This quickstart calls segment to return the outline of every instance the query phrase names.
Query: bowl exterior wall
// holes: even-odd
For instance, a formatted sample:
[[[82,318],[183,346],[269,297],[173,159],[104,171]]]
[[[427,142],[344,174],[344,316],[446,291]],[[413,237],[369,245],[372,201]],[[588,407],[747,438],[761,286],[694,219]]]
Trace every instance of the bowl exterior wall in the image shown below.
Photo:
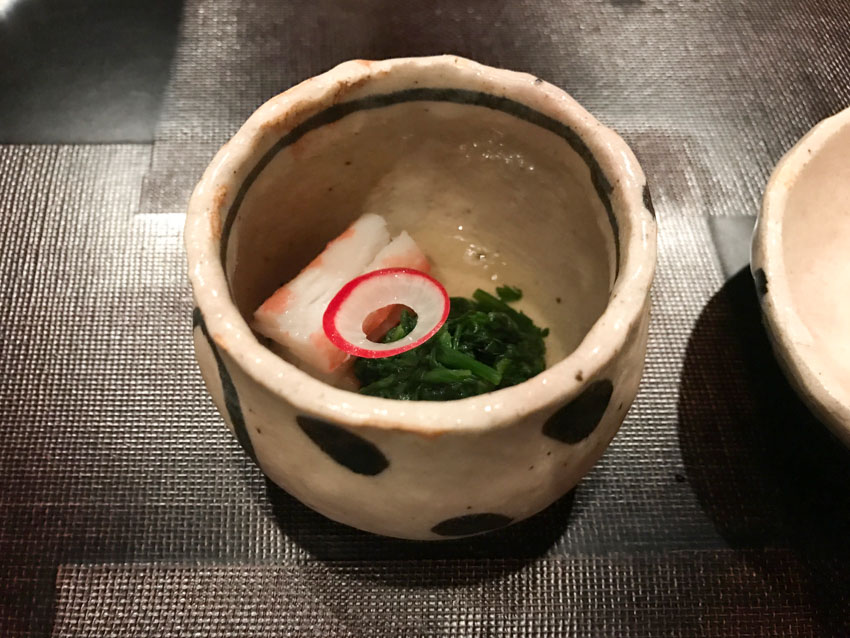
[[[351,426],[298,411],[297,407],[253,381],[207,333],[202,322],[195,322],[194,339],[196,355],[207,389],[223,419],[250,456],[271,480],[314,510],[334,520],[372,533],[408,539],[435,540],[481,533],[514,523],[536,514],[572,489],[598,460],[618,430],[638,390],[647,344],[649,309],[648,303],[640,320],[631,329],[625,347],[593,379],[586,379],[577,395],[570,396],[554,410],[523,415],[520,405],[515,419],[507,424],[471,432],[453,430],[450,419],[442,431],[425,435],[399,427]],[[483,409],[502,409],[495,403],[498,395],[482,395]]]
[[[437,57],[377,62],[353,61],[305,82],[263,105],[219,152],[193,194],[184,232],[195,301],[193,343],[203,378],[216,407],[242,447],[270,479],[311,508],[332,519],[366,531],[402,538],[436,540],[489,532],[532,516],[571,490],[601,456],[619,428],[637,392],[644,364],[649,322],[650,287],[655,269],[656,220],[645,178],[632,152],[615,133],[601,124],[564,93],[529,75],[489,68],[451,55]],[[561,132],[586,163],[594,190],[605,205],[617,270],[605,311],[571,354],[523,384],[459,401],[419,403],[372,398],[335,388],[296,369],[258,342],[233,302],[225,272],[222,228],[234,218],[226,215],[261,156],[274,151],[274,143],[315,110],[354,92],[368,92],[370,80],[380,81],[385,90],[407,89],[416,78],[439,86],[470,86],[487,91],[493,106],[504,106],[504,96],[515,97],[548,114],[540,122]]]

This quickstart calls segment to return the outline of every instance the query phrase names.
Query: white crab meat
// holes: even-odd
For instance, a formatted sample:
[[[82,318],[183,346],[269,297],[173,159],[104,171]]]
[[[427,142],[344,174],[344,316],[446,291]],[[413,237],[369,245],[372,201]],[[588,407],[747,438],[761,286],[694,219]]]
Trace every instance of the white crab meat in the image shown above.
[[[322,319],[329,302],[345,284],[361,274],[388,267],[405,267],[428,272],[430,265],[427,258],[407,232],[402,232],[391,241],[384,218],[374,214],[364,214],[340,235],[329,243],[324,250],[292,280],[280,288],[263,303],[254,314],[254,329],[284,347],[288,353],[300,363],[322,376],[339,374],[351,357],[329,341],[323,329]],[[397,322],[397,311],[393,308],[376,309],[364,324],[364,330],[371,336],[379,336]]]

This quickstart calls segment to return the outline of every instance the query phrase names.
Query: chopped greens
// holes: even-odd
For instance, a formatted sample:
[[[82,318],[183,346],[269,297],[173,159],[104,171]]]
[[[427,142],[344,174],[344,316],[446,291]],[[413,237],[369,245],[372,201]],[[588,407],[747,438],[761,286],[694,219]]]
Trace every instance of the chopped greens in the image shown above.
[[[416,348],[394,356],[374,359],[358,358],[354,364],[354,373],[362,385],[360,392],[367,395],[406,400],[449,400],[465,398],[520,383],[545,370],[545,338],[549,330],[538,328],[529,317],[508,305],[523,296],[518,288],[503,286],[496,289],[496,297],[478,288],[470,299],[457,297],[451,299],[451,310],[447,321],[431,339]],[[405,310],[398,325],[389,331],[382,341],[392,342],[408,334],[416,325],[416,317]]]
[[[509,286],[505,286],[497,287],[496,291],[499,298],[500,299],[505,302],[512,302],[520,300],[522,297],[522,291],[518,288]]]

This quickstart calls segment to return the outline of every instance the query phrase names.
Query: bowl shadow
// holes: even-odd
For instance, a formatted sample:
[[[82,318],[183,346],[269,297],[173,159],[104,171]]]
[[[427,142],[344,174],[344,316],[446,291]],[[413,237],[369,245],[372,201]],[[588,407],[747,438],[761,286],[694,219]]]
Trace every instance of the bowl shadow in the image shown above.
[[[331,520],[305,506],[267,478],[266,491],[272,514],[280,530],[292,541],[315,558],[330,563],[429,560],[429,577],[417,586],[442,586],[454,581],[462,563],[471,560],[480,562],[475,572],[483,580],[494,578],[519,569],[536,558],[546,555],[563,535],[568,524],[575,497],[576,488],[535,516],[500,530],[481,535],[449,540],[417,541],[385,537],[362,531]]]
[[[850,571],[846,567],[850,554],[850,451],[811,414],[792,389],[776,362],[762,323],[755,287],[747,267],[736,273],[708,303],[698,319],[687,346],[678,402],[680,448],[688,480],[701,506],[721,536],[733,549],[773,547],[788,548],[799,559],[800,573],[795,575],[806,585],[821,622],[843,635],[850,635]],[[769,581],[778,579],[766,566],[753,564]]]

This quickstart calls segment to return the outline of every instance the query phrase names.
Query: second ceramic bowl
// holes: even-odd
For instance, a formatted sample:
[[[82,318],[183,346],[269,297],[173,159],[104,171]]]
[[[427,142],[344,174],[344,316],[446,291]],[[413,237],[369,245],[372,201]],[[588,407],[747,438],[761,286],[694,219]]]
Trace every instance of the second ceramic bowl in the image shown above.
[[[414,539],[440,539],[485,532],[531,516],[568,492],[596,461],[614,436],[637,392],[644,361],[656,251],[656,224],[644,175],[628,146],[562,91],[530,75],[487,67],[455,56],[347,62],[276,97],[260,107],[215,157],[192,196],[184,234],[195,301],[195,348],[204,379],[218,409],[243,446],[273,481],[327,517],[375,533]],[[453,295],[469,296],[475,288],[511,284],[524,289],[524,309],[540,325],[549,327],[548,370],[524,383],[477,397],[447,402],[410,402],[368,397],[327,385],[274,354],[249,328],[251,315],[262,300],[301,269],[337,234],[364,212],[382,213],[393,231],[407,230],[431,258],[435,274]]]
[[[766,188],[753,242],[752,267],[767,328],[777,357],[792,384],[817,416],[850,446],[850,255],[850,112],[849,108],[818,124],[791,149],[778,164]]]

